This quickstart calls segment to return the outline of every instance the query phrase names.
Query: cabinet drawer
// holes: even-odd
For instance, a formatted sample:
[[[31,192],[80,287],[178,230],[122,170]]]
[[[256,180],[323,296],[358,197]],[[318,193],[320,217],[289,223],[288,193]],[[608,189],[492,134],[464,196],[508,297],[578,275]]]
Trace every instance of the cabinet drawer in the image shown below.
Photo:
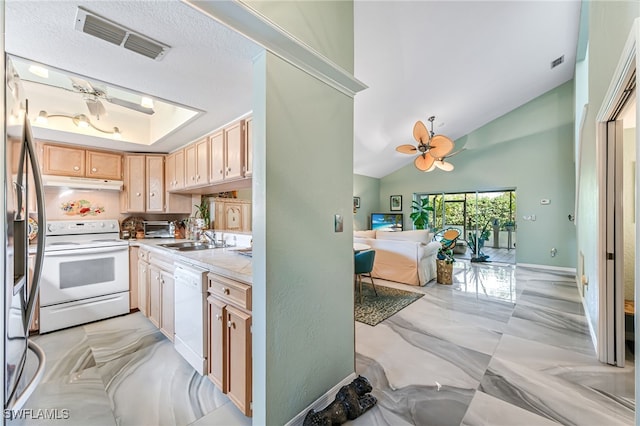
[[[208,275],[209,286],[208,291],[213,295],[224,301],[251,312],[252,307],[251,294],[251,286],[239,282],[210,272]]]
[[[150,264],[158,266],[159,268],[168,272],[173,273],[175,269],[172,258],[167,257],[155,252],[150,252],[148,255]]]
[[[140,248],[138,252],[138,258],[146,262],[149,262],[149,253],[148,251],[141,248]]]

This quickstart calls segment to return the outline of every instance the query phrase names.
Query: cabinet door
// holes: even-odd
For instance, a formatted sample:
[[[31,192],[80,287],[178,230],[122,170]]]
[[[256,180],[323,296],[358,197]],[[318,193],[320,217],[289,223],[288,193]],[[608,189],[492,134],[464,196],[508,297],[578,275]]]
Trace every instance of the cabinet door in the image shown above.
[[[252,228],[251,205],[250,203],[245,203],[243,204],[242,205],[242,209],[241,230],[244,232],[251,232]]]
[[[203,139],[195,144],[196,146],[196,185],[203,185],[208,183],[209,157],[209,143],[207,139]]]
[[[146,159],[146,176],[145,176],[147,188],[146,197],[146,212],[164,212],[164,156],[147,156]]]
[[[245,158],[244,177],[251,177],[253,169],[253,156],[252,152],[253,146],[252,121],[252,117],[245,119],[244,134],[245,153],[244,158]]]
[[[179,190],[185,188],[185,159],[184,150],[180,150],[168,155],[165,160],[165,190],[170,191]]]
[[[228,305],[226,307],[227,319],[228,341],[228,358],[227,363],[228,373],[228,383],[227,392],[229,397],[240,410],[247,416],[251,416],[252,374],[251,315]]]
[[[160,328],[161,312],[161,280],[160,269],[154,265],[150,265],[149,268],[150,272],[149,289],[149,320],[158,328]]]
[[[210,137],[210,168],[209,181],[212,183],[223,181],[225,174],[225,161],[224,138],[224,132],[220,131],[211,136]]]
[[[225,230],[242,231],[242,205],[234,203],[224,203],[225,209]]]
[[[226,337],[226,320],[225,303],[212,296],[207,297],[208,313],[208,372],[208,376],[221,391],[226,393],[227,385],[227,378],[225,365],[227,360],[226,353],[227,340]]]
[[[47,174],[69,176],[85,176],[85,150],[81,149],[44,144],[43,147],[43,156],[42,173]]]
[[[172,341],[174,341],[175,327],[175,320],[174,313],[175,309],[174,296],[174,282],[173,273],[164,270],[160,270],[161,296],[161,331]]]
[[[197,155],[195,143],[185,148],[185,187],[191,187],[196,186],[197,162]]]
[[[215,203],[215,212],[214,229],[222,230],[226,229],[225,226],[225,202],[220,199],[216,199],[214,205]]]
[[[122,155],[113,153],[94,151],[86,151],[86,176],[92,178],[109,179],[118,180],[122,179]]]
[[[138,257],[139,247],[131,246],[129,249],[129,279],[130,301],[130,309],[134,309],[138,308],[138,299],[139,295],[138,282]]]
[[[147,317],[149,316],[149,292],[150,276],[149,265],[146,261],[138,260],[138,307],[141,313]]]
[[[145,156],[139,155],[129,155],[125,157],[125,170],[124,179],[125,191],[126,211],[131,212],[145,212]]]
[[[243,177],[244,144],[242,128],[242,122],[238,122],[224,129],[226,150],[226,160],[225,179],[237,179]]]

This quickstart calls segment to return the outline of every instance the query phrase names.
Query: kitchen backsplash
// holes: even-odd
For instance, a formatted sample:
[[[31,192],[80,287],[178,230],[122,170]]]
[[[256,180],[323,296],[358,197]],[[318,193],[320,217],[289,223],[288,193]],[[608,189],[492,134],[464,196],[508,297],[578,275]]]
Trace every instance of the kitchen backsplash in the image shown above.
[[[82,219],[86,220],[93,219],[97,220],[102,219],[120,219],[119,192],[115,191],[100,191],[59,188],[45,188],[45,198],[46,214],[47,220],[67,220]]]

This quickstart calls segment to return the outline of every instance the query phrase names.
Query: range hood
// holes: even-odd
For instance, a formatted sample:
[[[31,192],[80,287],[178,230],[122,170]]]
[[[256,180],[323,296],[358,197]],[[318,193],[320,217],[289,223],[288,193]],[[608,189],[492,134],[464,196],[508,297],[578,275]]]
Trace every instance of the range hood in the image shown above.
[[[43,183],[45,187],[61,187],[77,189],[105,190],[120,191],[123,186],[123,181],[119,180],[111,180],[90,178],[78,177],[57,176],[53,175],[42,175]]]

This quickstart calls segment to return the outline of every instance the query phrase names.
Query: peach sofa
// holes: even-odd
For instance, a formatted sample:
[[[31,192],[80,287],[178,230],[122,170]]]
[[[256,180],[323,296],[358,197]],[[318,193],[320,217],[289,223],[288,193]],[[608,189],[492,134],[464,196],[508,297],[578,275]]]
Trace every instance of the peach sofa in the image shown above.
[[[422,286],[436,278],[436,258],[440,243],[432,241],[433,234],[426,230],[416,230],[396,232],[368,230],[370,231],[354,231],[354,243],[368,244],[376,252],[372,275],[373,277],[413,285]]]

